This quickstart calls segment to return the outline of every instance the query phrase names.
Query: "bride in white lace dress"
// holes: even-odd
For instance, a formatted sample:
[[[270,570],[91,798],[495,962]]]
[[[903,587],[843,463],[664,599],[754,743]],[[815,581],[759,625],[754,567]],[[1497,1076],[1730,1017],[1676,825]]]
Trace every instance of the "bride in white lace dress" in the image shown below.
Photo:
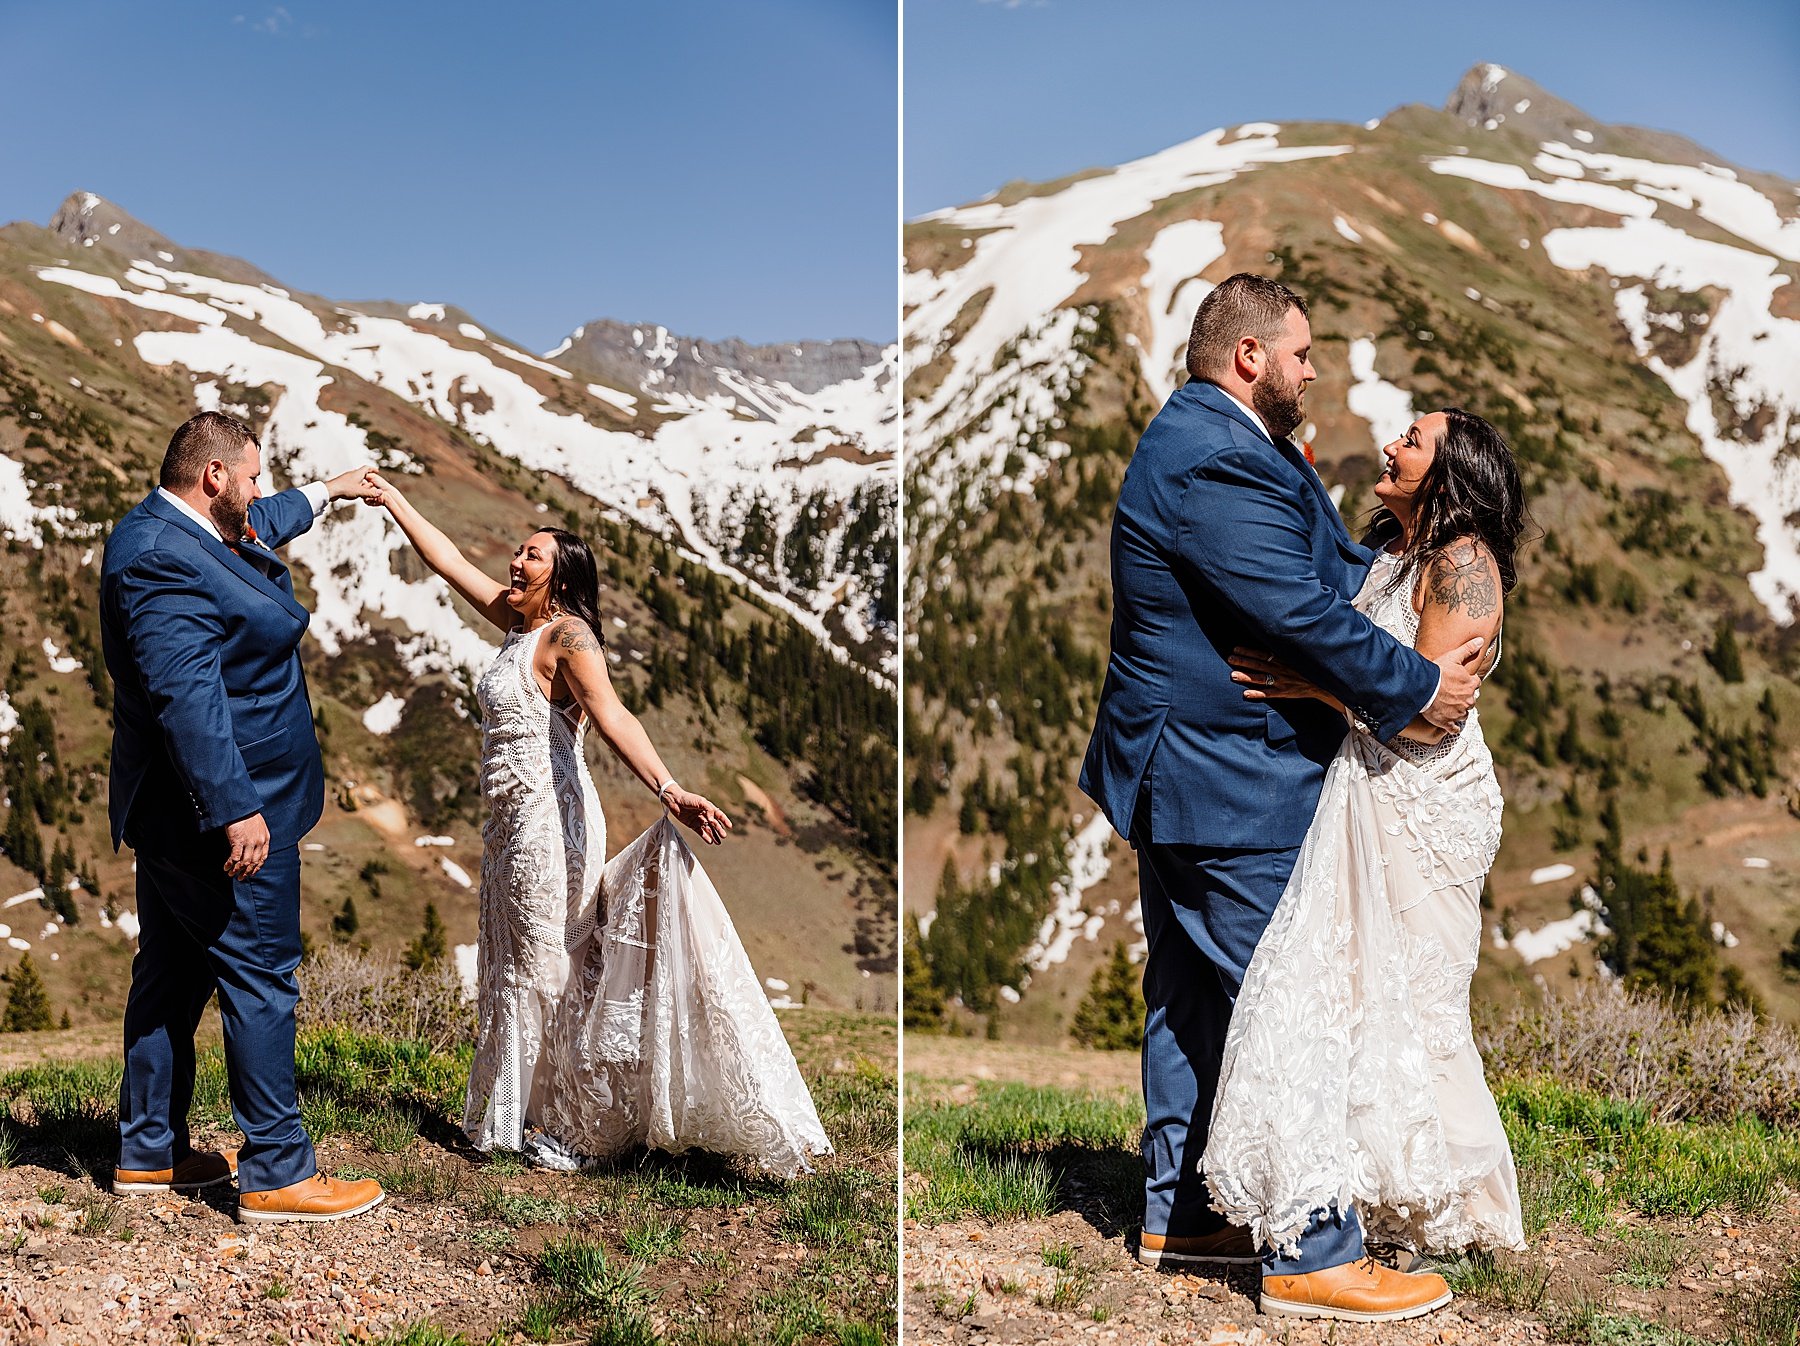
[[[670,815],[716,846],[732,826],[721,809],[674,781],[640,724],[611,688],[600,630],[597,567],[585,542],[562,529],[539,529],[518,546],[504,586],[481,572],[388,481],[371,472],[369,482],[422,559],[506,635],[501,650],[477,686],[483,722],[481,788],[489,816],[483,830],[477,981],[478,1034],[462,1125],[477,1148],[521,1150],[546,1167],[569,1168],[641,1145],[674,1152],[692,1148],[736,1156],[769,1171],[791,1176],[831,1149],[798,1068],[718,894],[672,823]],[[588,724],[665,806],[665,817],[607,862],[605,818],[581,747]]]
[[[1481,941],[1480,893],[1500,842],[1502,798],[1476,712],[1448,736],[1420,721],[1386,745],[1355,723],[1330,768],[1293,875],[1248,968],[1232,1014],[1203,1167],[1215,1207],[1267,1246],[1292,1251],[1312,1211],[1355,1203],[1371,1239],[1432,1252],[1525,1246],[1513,1159],[1471,1032],[1469,993]],[[1355,603],[1371,620],[1431,658],[1477,634],[1487,640],[1486,672],[1499,657],[1503,598],[1514,584],[1513,553],[1523,525],[1522,489],[1510,451],[1490,423],[1457,408],[1423,416],[1384,451],[1388,467],[1377,484],[1376,562]],[[1330,697],[1258,653],[1233,657],[1248,698]]]

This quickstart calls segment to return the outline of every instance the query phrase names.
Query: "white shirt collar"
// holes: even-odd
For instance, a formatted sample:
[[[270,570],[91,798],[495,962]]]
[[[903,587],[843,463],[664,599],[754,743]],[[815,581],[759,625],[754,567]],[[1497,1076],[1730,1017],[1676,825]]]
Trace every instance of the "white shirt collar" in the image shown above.
[[[1220,385],[1214,384],[1218,389],[1249,417],[1254,426],[1273,444],[1273,437],[1270,433],[1264,421],[1256,411]]]
[[[198,524],[217,540],[224,541],[217,527],[210,517],[196,510],[187,502],[165,488],[158,486],[156,491],[162,498]]]

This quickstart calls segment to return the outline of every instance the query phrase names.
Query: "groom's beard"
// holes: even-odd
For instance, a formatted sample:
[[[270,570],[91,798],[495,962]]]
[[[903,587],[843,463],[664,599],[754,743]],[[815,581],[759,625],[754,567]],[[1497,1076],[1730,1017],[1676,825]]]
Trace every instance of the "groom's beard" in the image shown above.
[[[1279,440],[1288,437],[1301,423],[1304,417],[1301,408],[1302,387],[1287,381],[1277,368],[1272,365],[1251,386],[1251,404],[1264,422],[1272,438]]]
[[[247,502],[241,492],[234,483],[213,499],[209,506],[209,513],[223,540],[230,544],[235,544],[244,538],[247,525]]]

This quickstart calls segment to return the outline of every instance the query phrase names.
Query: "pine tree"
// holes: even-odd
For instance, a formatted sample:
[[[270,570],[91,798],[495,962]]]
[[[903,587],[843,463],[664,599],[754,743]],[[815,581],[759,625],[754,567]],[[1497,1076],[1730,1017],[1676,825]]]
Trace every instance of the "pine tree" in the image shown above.
[[[927,966],[917,918],[909,913],[906,918],[906,929],[904,947],[904,1032],[937,1032],[943,1028],[944,995],[932,980]]]
[[[446,931],[434,903],[427,903],[424,913],[423,927],[420,935],[408,948],[403,957],[407,965],[414,970],[422,969],[441,960],[447,951],[447,940]]]
[[[1086,993],[1071,1022],[1071,1034],[1078,1043],[1089,1048],[1108,1050],[1136,1049],[1141,1046],[1145,1014],[1140,977],[1130,961],[1124,941],[1116,942],[1107,961],[1095,970]]]
[[[0,1019],[0,1031],[11,1032],[34,1031],[51,1028],[52,1016],[47,992],[29,954],[25,954],[14,971],[3,1015]]]
[[[359,927],[359,919],[353,897],[346,895],[341,911],[332,918],[332,933],[341,938],[348,938],[356,933]]]
[[[1788,946],[1779,953],[1779,961],[1785,973],[1791,975],[1800,975],[1800,928],[1796,928]]]
[[[1729,683],[1738,683],[1745,679],[1739,648],[1729,616],[1722,616],[1718,624],[1713,643],[1705,656],[1722,680]]]

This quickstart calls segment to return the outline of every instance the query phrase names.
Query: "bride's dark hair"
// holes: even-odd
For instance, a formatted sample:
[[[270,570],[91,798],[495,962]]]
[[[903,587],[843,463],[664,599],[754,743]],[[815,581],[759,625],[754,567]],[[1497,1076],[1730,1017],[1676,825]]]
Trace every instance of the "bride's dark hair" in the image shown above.
[[[1527,523],[1523,486],[1513,454],[1499,431],[1486,419],[1455,406],[1441,409],[1448,422],[1413,499],[1412,536],[1395,577],[1418,575],[1458,539],[1475,537],[1491,552],[1498,567],[1503,593],[1510,593],[1516,584],[1515,552]],[[1373,546],[1391,541],[1403,531],[1389,508],[1380,505],[1371,514],[1368,539]]]
[[[603,648],[606,643],[599,612],[597,565],[590,547],[578,536],[562,528],[548,527],[536,531],[551,537],[557,546],[552,559],[549,588],[551,601],[567,614],[577,617],[586,623]]]

